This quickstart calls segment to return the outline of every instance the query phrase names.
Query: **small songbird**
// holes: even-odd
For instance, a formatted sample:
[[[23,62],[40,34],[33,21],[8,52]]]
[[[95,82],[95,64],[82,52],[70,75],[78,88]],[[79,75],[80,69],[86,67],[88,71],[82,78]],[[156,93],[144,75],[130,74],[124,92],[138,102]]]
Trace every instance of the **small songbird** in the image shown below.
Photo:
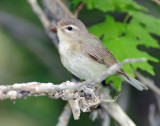
[[[86,27],[79,19],[73,18],[67,18],[60,20],[56,26],[59,40],[59,47],[58,47],[62,63],[66,69],[79,78],[86,80],[92,79],[99,76],[109,67],[114,64],[119,63],[118,61],[111,53],[102,43],[101,40],[94,35],[88,32],[88,31]],[[133,78],[122,69],[117,72],[116,76],[119,76],[139,90],[146,90],[149,89],[140,82]]]

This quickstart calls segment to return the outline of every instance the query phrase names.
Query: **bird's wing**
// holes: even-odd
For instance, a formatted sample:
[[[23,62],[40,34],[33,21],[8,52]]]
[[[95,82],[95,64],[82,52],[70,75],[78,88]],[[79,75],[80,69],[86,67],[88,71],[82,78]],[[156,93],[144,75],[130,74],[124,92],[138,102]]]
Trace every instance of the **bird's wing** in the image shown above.
[[[104,64],[108,67],[114,64],[119,63],[118,61],[112,54],[102,43],[100,39],[99,39],[95,36],[91,34],[90,33],[89,37],[85,37],[88,39],[83,40],[82,44],[81,42],[81,47],[83,51],[83,53],[87,55],[92,59],[102,64]]]
[[[118,62],[118,61],[106,47],[102,44],[101,40],[97,38],[97,37],[92,34],[89,34],[89,36],[84,38],[87,38],[80,43],[82,44],[80,44],[84,54],[89,55],[87,56],[94,60],[98,62],[107,66],[108,67],[113,65],[120,62]],[[123,69],[122,69],[118,71],[120,73],[126,76],[127,76]]]

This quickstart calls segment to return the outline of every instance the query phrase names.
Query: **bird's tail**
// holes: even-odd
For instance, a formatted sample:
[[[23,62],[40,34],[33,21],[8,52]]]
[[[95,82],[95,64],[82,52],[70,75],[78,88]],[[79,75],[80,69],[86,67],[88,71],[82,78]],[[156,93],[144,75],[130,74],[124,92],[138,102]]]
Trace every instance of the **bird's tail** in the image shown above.
[[[136,88],[141,91],[146,90],[148,90],[148,88],[140,82],[132,77],[128,74],[126,73],[127,76],[126,76],[122,74],[121,74],[118,76],[122,78]]]

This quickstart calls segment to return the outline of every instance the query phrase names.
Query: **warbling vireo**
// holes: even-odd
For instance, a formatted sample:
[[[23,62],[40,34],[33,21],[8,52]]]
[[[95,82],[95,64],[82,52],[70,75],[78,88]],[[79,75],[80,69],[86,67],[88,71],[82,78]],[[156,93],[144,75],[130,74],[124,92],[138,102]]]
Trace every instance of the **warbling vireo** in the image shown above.
[[[58,37],[59,39],[59,51],[61,59],[62,64],[67,68],[67,70],[79,78],[86,80],[95,78],[95,77],[99,76],[110,66],[114,64],[119,63],[118,61],[111,53],[102,43],[100,39],[99,39],[95,36],[93,34],[89,33],[86,27],[80,20],[73,18],[65,18],[58,22],[58,24],[56,25]],[[140,82],[133,78],[122,69],[117,72],[118,76],[124,79],[129,83],[139,90],[146,90],[149,89]]]

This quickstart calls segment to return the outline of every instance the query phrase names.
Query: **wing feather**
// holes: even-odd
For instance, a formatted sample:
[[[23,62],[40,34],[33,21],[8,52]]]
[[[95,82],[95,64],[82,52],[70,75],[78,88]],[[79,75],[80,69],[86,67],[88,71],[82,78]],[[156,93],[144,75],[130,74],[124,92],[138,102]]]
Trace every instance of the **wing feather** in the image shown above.
[[[104,64],[108,67],[113,65],[117,63],[119,63],[119,62],[106,47],[102,44],[101,40],[97,38],[97,37],[92,34],[89,34],[89,36],[84,37],[88,39],[82,40],[84,41],[79,43],[81,43],[80,45],[83,51],[83,53],[84,53],[90,57],[92,59],[102,64]],[[118,71],[118,72],[122,74],[128,78],[128,77],[124,70],[122,69]]]
[[[91,34],[89,35],[91,36],[87,37],[87,40],[83,40],[81,43],[81,47],[84,53],[94,60],[102,64],[104,64],[108,67],[114,64],[119,63],[118,61],[106,47],[102,44],[101,40],[97,38],[97,37]],[[87,41],[88,42],[85,42],[83,41]]]

